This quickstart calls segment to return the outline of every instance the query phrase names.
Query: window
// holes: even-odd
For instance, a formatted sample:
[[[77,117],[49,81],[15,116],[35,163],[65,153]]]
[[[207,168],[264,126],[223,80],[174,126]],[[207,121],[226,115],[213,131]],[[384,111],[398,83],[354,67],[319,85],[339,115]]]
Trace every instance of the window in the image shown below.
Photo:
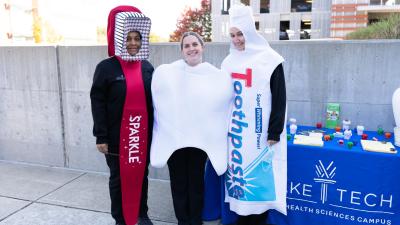
[[[370,5],[381,5],[381,0],[370,0]]]
[[[250,0],[241,0],[241,4],[242,3],[245,5],[249,6],[250,4]]]
[[[260,0],[260,13],[269,13],[270,11],[270,0]]]
[[[311,12],[312,6],[312,0],[291,0],[291,11],[294,12]]]
[[[368,23],[369,25],[380,21],[380,20],[376,18],[372,18],[370,19],[369,19]]]
[[[289,40],[289,36],[287,30],[289,30],[290,26],[290,21],[280,21],[280,27],[279,40]]]
[[[224,14],[228,14],[228,11],[230,7],[230,0],[222,0],[222,8],[221,13]]]
[[[302,20],[301,22],[300,39],[311,39],[311,20]]]
[[[394,0],[370,0],[370,5],[392,5],[392,2],[394,2]]]

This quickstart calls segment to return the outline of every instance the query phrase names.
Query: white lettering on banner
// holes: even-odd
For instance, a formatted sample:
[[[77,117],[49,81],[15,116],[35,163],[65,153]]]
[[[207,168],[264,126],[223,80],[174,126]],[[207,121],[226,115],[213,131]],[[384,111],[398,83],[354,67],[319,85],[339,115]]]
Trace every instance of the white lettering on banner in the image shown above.
[[[315,207],[311,207],[293,204],[287,204],[287,209],[294,212],[305,213],[335,218],[342,220],[359,223],[360,224],[365,224],[386,225],[391,225],[393,224],[392,220],[383,218],[378,216],[369,218],[360,216],[355,216],[345,212],[340,212],[333,210],[329,210],[321,208]]]
[[[290,189],[289,193],[292,194],[294,190],[296,191],[299,196],[300,194],[300,193],[298,189],[297,189],[300,185],[300,183],[298,183],[294,186],[293,187],[293,182],[290,182]]]
[[[130,131],[129,138],[129,145],[128,162],[131,163],[140,162],[139,159],[139,153],[140,149],[139,148],[139,144],[140,138],[138,134],[139,134],[140,124],[141,116],[135,116],[130,115],[129,122],[129,127]]]
[[[352,191],[348,194],[346,194],[348,191],[344,189],[337,188],[336,190],[339,192],[339,198],[340,202],[349,202],[344,200],[345,197],[348,197],[350,201],[350,204],[359,205],[363,204],[369,207],[374,207],[378,205],[378,203],[380,207],[384,207],[384,203],[385,205],[386,203],[387,207],[392,208],[393,195],[390,195],[389,199],[385,199],[384,195],[382,194],[380,195],[380,199],[377,200],[378,197],[379,196],[373,193],[369,193],[362,197],[362,193],[356,191]],[[363,200],[361,203],[361,197]],[[375,199],[375,201],[372,200]]]
[[[290,205],[288,203],[287,208],[288,209],[294,211],[299,211],[303,212],[314,213],[314,208],[311,208],[306,206]]]
[[[288,201],[287,209],[291,211],[296,211],[300,213],[308,213],[321,215],[329,217],[334,217],[341,220],[347,220],[352,221],[358,224],[379,224],[386,225],[397,224],[390,215],[397,215],[398,217],[399,212],[393,212],[394,198],[393,194],[383,193],[370,193],[357,190],[350,190],[340,187],[334,187],[341,183],[333,179],[336,173],[336,168],[333,161],[324,165],[320,159],[315,167],[315,171],[317,176],[314,180],[315,184],[311,184],[307,183],[288,181],[287,199],[292,201]],[[299,205],[289,203],[294,201],[301,202]],[[320,196],[320,203],[314,200],[318,196]],[[365,213],[365,216],[359,216],[359,213]],[[333,208],[331,209],[327,207],[335,207],[337,211]],[[328,195],[330,196],[331,200],[328,200]],[[331,186],[328,192],[328,185]],[[310,204],[316,207],[309,207]],[[314,191],[319,190],[318,194]],[[325,204],[326,201],[330,204]],[[358,212],[358,214],[353,213]]]
[[[385,202],[389,203],[389,207],[392,208],[392,203],[393,197],[394,196],[390,195],[390,199],[389,200],[385,200],[383,194],[381,196],[380,206],[383,207],[383,203]]]
[[[292,194],[294,193],[294,191],[298,194],[296,195],[301,195],[307,197],[312,197],[311,194],[307,194],[310,193],[311,193],[311,191],[312,185],[306,184],[304,184],[298,183],[294,185],[293,182],[290,182],[290,188],[289,193]],[[301,189],[300,190],[298,189],[301,185]]]
[[[311,191],[312,185],[310,185],[304,184],[303,187],[303,196],[310,197],[312,197],[311,194],[305,194],[307,193],[311,193]],[[307,187],[309,188],[311,189],[307,189]]]
[[[353,191],[351,193],[350,203],[353,204],[360,205],[360,202],[356,202],[353,200],[359,200],[361,199],[357,196],[354,195],[361,195],[361,192],[357,192]]]
[[[375,207],[376,205],[376,203],[370,204],[367,200],[369,196],[374,196],[376,199],[377,195],[370,193],[366,195],[364,199],[365,200],[365,204],[370,207]]]
[[[340,192],[340,202],[343,202],[343,192],[347,192],[347,190],[337,188],[339,189],[336,190]]]

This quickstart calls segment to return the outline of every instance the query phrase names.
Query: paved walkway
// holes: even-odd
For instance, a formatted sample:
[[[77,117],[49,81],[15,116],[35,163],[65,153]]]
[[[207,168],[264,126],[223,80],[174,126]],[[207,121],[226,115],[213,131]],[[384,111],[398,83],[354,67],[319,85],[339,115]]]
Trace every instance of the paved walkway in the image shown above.
[[[33,165],[13,163],[5,161],[0,161],[0,225],[115,225],[110,214],[110,203],[108,191],[108,175],[103,173],[96,173],[58,168],[45,167]],[[169,181],[159,180],[150,180],[149,185],[149,215],[155,225],[172,225],[177,223],[174,215],[170,190]],[[217,221],[204,223],[206,225],[215,225],[219,224]]]

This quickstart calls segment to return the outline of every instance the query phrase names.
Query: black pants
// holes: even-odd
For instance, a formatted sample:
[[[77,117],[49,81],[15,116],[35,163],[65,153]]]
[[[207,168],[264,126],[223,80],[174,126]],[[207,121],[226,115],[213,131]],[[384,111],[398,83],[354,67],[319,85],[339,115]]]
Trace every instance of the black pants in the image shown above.
[[[107,164],[110,170],[109,185],[109,189],[111,201],[111,214],[117,223],[126,224],[123,216],[122,203],[121,183],[120,176],[119,157],[112,155],[106,155]],[[149,151],[148,154],[145,171],[143,179],[142,188],[140,207],[139,213],[139,217],[147,217],[148,208],[147,204],[148,194],[148,176],[149,170],[148,172],[149,158]],[[119,152],[117,148],[119,147],[109,147],[109,152]]]
[[[176,217],[178,221],[178,225],[202,225],[202,212],[204,196],[204,177],[205,163],[208,155],[202,150],[194,148],[184,148],[174,152],[168,161],[168,164],[170,176],[170,182],[174,208]]]
[[[266,225],[267,223],[266,224],[268,213],[268,211],[258,215],[240,216],[239,217],[237,221],[236,225]]]

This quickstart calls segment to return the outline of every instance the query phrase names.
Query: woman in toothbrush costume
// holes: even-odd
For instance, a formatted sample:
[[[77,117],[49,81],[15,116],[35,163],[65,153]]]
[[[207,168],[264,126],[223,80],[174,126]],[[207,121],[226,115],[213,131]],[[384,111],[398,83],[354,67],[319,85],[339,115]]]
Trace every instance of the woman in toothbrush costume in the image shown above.
[[[153,225],[149,218],[147,201],[148,197],[148,158],[150,147],[153,118],[153,112],[151,92],[151,83],[153,67],[147,60],[149,56],[149,39],[151,20],[142,13],[138,8],[131,6],[117,6],[111,10],[108,17],[107,36],[109,58],[102,60],[96,67],[90,94],[94,125],[93,133],[96,138],[96,146],[99,152],[105,154],[106,161],[110,171],[109,184],[109,192],[111,200],[111,214],[117,225]]]
[[[230,77],[210,64],[202,61],[202,56],[204,45],[202,38],[196,33],[188,32],[182,35],[180,46],[183,59],[178,60],[172,63],[159,66],[154,73],[152,83],[152,91],[154,110],[154,122],[150,161],[152,166],[159,168],[168,163],[175,214],[179,225],[202,225],[202,216],[204,185],[204,175],[205,163],[208,156],[216,172],[221,176],[227,169],[227,136],[230,107],[232,103],[233,91]]]
[[[229,9],[230,21],[230,35],[231,39],[230,54],[222,61],[221,69],[231,75],[234,91],[234,103],[232,108],[228,138],[228,169],[224,178],[218,181],[208,172],[206,176],[206,183],[220,182],[225,184],[225,194],[224,199],[227,204],[223,205],[221,215],[210,210],[215,203],[215,195],[211,198],[212,187],[207,184],[206,189],[207,196],[204,213],[204,219],[215,219],[215,216],[221,216],[223,224],[235,223],[245,225],[251,225],[266,224],[268,210],[275,209],[286,215],[287,153],[285,124],[286,108],[286,95],[284,74],[282,64],[284,59],[270,47],[268,43],[256,30],[251,8],[243,5],[234,5]]]

